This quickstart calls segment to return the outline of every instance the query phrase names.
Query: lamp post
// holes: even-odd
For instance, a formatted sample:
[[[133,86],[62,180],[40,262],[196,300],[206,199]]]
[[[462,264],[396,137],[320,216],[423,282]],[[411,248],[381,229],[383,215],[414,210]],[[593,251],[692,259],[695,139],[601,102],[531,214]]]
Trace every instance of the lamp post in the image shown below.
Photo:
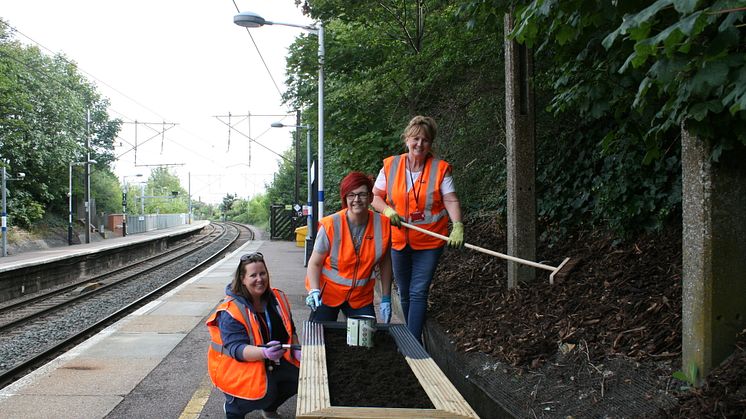
[[[25,173],[18,173],[18,178],[8,178],[6,169],[3,164],[1,171],[1,194],[2,208],[1,219],[2,241],[2,257],[7,256],[7,215],[6,196],[7,192],[6,185],[7,181],[16,180],[23,180],[25,176]]]
[[[274,128],[284,128],[282,127],[301,129],[305,129],[307,134],[306,155],[307,153],[307,206],[308,212],[307,217],[306,249],[305,266],[307,266],[307,262],[310,255],[309,248],[310,250],[315,239],[315,230],[313,220],[314,213],[315,211],[312,206],[312,184],[311,180],[312,176],[311,161],[311,133],[312,125],[287,125],[280,122],[275,122],[270,125]]]
[[[87,163],[96,165],[97,161],[92,159],[87,162],[69,162],[69,178],[68,201],[68,245],[73,245],[73,235],[72,212],[72,170],[73,166],[78,166],[87,164]]]
[[[324,30],[322,22],[317,22],[313,25],[303,25],[288,23],[274,22],[266,20],[257,14],[252,12],[243,12],[234,16],[234,24],[248,28],[255,28],[267,25],[279,25],[300,28],[318,36],[318,61],[319,65],[318,76],[318,209],[316,218],[319,222],[324,213],[324,184],[323,180],[324,162],[324,72],[324,61],[325,57],[324,42]]]
[[[122,204],[123,208],[122,221],[122,236],[126,238],[126,213],[127,195],[128,191],[127,178],[130,177],[142,177],[142,174],[135,174],[137,175],[125,176],[123,178],[123,183]]]

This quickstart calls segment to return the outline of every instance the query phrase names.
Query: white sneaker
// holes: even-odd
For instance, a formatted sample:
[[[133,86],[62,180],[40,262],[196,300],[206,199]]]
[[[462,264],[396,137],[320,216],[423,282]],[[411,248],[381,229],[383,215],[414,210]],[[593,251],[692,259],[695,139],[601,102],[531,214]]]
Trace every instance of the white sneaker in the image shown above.
[[[266,419],[279,419],[282,417],[275,411],[268,411],[262,410],[262,417]]]

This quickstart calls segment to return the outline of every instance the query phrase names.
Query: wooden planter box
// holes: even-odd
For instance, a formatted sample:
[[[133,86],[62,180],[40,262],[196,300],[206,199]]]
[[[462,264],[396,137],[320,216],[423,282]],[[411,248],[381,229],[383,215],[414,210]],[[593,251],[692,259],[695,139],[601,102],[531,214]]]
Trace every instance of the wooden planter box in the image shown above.
[[[302,339],[303,353],[300,371],[296,413],[296,418],[411,418],[415,417],[479,418],[476,414],[431,358],[424,350],[404,325],[378,325],[378,333],[390,333],[396,342],[399,351],[406,361],[435,408],[429,409],[331,406],[330,399],[329,383],[327,371],[326,350],[324,340],[324,327],[331,327],[329,324],[305,322]],[[396,377],[391,377],[391,385],[396,386]],[[334,327],[346,327],[341,322]]]

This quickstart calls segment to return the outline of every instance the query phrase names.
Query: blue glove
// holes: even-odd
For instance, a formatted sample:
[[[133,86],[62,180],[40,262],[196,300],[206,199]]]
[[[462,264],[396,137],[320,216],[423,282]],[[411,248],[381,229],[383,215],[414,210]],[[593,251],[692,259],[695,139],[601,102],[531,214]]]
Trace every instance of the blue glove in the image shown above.
[[[302,353],[300,349],[294,349],[293,352],[293,356],[296,360],[300,361],[301,359]]]
[[[311,289],[309,292],[305,302],[307,306],[308,306],[314,311],[322,304],[321,300],[320,291],[319,289]]]
[[[262,354],[265,359],[269,359],[276,362],[280,360],[283,355],[285,351],[282,346],[282,344],[278,341],[273,341],[267,342],[266,347],[262,348]]]
[[[390,323],[392,313],[391,310],[391,296],[382,296],[380,306],[380,310],[384,323]]]

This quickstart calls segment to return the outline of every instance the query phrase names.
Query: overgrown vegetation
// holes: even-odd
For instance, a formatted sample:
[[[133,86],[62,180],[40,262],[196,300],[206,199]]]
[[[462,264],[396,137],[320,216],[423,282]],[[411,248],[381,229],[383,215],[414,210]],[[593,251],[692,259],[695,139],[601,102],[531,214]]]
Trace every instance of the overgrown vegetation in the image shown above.
[[[537,107],[537,176],[538,210],[547,236],[556,238],[574,228],[609,228],[624,236],[661,228],[668,221],[679,218],[681,210],[680,135],[682,124],[699,137],[717,140],[712,158],[746,143],[746,80],[743,30],[746,11],[735,1],[634,1],[546,0],[523,3],[494,0],[461,1],[361,2],[338,0],[295,1],[312,17],[324,22],[326,33],[326,93],[325,174],[327,212],[340,208],[335,186],[349,170],[361,170],[375,176],[384,157],[404,150],[398,136],[410,117],[416,114],[432,115],[439,122],[438,153],[453,164],[459,195],[466,211],[489,209],[505,212],[504,33],[504,15],[513,9],[515,39],[533,48],[535,65],[534,84]],[[303,122],[314,124],[316,117],[316,38],[310,34],[295,41],[288,59],[288,104],[303,109]],[[286,185],[292,174],[292,167],[282,167],[275,185]],[[267,194],[272,198],[280,197],[273,184]]]

